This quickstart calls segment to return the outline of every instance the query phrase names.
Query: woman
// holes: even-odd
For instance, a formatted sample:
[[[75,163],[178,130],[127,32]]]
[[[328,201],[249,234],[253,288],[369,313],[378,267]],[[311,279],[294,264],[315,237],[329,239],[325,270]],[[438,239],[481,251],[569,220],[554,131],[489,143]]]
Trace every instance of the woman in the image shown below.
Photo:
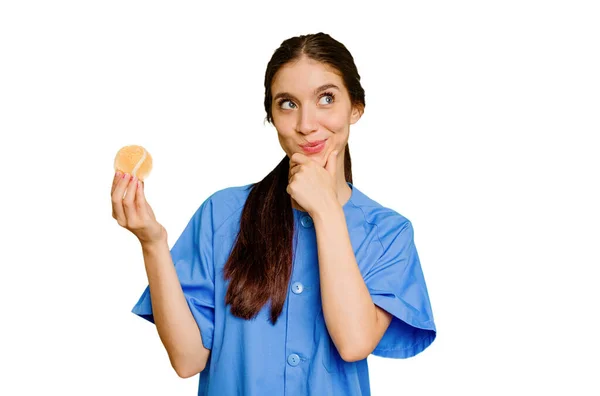
[[[114,217],[137,236],[141,243],[149,284],[132,311],[155,325],[177,375],[185,378],[200,373],[198,395],[246,395],[370,395],[367,355],[401,358],[413,357],[431,344],[436,334],[430,303],[409,220],[369,198],[353,185],[348,141],[350,125],[358,121],[365,108],[364,91],[352,56],[343,45],[324,33],[288,38],[275,52],[266,69],[264,103],[268,121],[274,125],[286,156],[269,175],[256,184],[226,188],[214,193],[203,202],[169,252],[165,229],[158,223],[143,194],[143,184],[115,174],[112,193]]]

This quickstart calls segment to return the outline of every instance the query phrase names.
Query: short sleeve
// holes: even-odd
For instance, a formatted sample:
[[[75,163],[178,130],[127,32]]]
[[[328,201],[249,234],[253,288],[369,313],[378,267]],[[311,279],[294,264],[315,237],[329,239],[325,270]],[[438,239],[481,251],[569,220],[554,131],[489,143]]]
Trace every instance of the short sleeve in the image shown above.
[[[390,227],[379,227],[379,237],[384,249],[381,256],[365,276],[365,282],[375,304],[385,310],[393,316],[391,324],[372,353],[377,356],[395,358],[408,358],[416,355],[428,347],[435,340],[436,332],[429,296],[419,258],[414,241],[414,234],[412,225],[409,220],[405,219]]]
[[[215,306],[214,290],[213,237],[212,204],[208,198],[195,213],[170,251],[173,262],[185,297],[191,312],[199,327],[203,344],[208,349],[212,349],[212,343],[214,331],[214,312]],[[135,305],[132,310],[133,313],[153,323],[154,319],[152,310],[150,290],[148,285]]]

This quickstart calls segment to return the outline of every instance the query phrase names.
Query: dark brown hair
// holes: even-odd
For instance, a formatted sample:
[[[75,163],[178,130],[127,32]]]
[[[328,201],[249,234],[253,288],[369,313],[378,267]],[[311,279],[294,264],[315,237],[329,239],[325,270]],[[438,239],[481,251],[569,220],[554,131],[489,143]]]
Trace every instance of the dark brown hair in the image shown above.
[[[289,159],[286,155],[274,169],[261,181],[253,184],[242,213],[239,233],[229,258],[224,268],[224,278],[230,281],[224,302],[230,306],[232,314],[243,319],[252,319],[270,299],[271,304],[270,321],[275,324],[282,311],[286,297],[292,269],[292,262],[294,227],[294,216],[290,196],[286,190],[288,183]],[[365,106],[364,91],[360,83],[360,78],[352,56],[343,44],[324,33],[317,33],[290,38],[282,42],[280,46],[274,53],[267,66],[264,83],[265,89],[264,105],[266,113],[266,121],[272,123],[272,97],[271,86],[275,75],[282,66],[303,56],[330,66],[340,74],[354,106]],[[351,161],[348,144],[345,146],[344,169],[346,181],[352,183]]]

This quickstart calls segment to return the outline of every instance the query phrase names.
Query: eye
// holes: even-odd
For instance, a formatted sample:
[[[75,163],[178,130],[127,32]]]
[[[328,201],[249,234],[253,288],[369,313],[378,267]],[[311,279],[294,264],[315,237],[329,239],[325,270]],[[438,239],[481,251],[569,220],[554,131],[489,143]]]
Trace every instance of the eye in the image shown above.
[[[290,100],[288,99],[281,99],[278,103],[279,107],[283,109],[291,109],[295,108],[296,105]],[[291,107],[284,107],[284,104],[288,102]]]
[[[330,92],[326,92],[321,95],[319,103],[324,105],[328,105],[333,103],[334,102],[335,96],[331,93]]]

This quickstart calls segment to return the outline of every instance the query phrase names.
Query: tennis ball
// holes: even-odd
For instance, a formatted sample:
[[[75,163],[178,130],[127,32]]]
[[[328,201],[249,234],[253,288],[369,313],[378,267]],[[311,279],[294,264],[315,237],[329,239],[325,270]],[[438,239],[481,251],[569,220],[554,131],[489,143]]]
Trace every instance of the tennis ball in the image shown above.
[[[152,169],[152,158],[148,152],[142,146],[136,145],[130,145],[121,148],[117,153],[114,162],[115,171],[120,171],[137,177],[141,181],[148,177]]]

